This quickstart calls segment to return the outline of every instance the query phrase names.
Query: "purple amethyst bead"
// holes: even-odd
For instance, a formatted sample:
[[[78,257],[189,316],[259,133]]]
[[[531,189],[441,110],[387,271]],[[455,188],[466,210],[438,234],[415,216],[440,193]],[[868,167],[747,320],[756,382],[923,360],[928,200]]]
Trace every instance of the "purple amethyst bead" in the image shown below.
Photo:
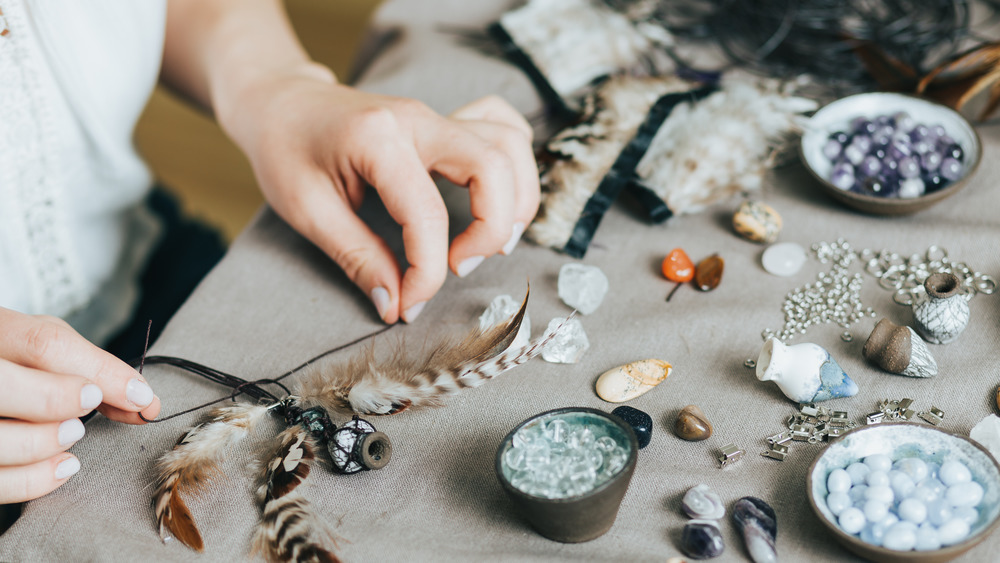
[[[857,170],[860,175],[866,177],[872,177],[877,175],[882,169],[882,165],[879,159],[874,156],[867,156],[862,161]]]
[[[896,130],[905,133],[909,132],[916,126],[916,122],[907,112],[897,112],[893,117],[893,122],[896,128]]]
[[[956,181],[962,177],[963,169],[961,162],[950,156],[943,159],[940,166],[940,173],[943,178],[950,181]]]
[[[866,117],[862,116],[851,121],[851,128],[854,133],[870,135],[876,131],[876,125]]]
[[[910,133],[910,138],[912,142],[916,142],[920,140],[924,139],[928,137],[930,133],[930,129],[925,125],[921,124],[917,124]]]
[[[898,174],[903,178],[909,179],[910,178],[914,178],[918,176],[920,172],[920,166],[916,158],[908,156],[900,159],[898,162]]]
[[[926,192],[923,180],[919,178],[910,178],[903,180],[900,184],[897,197],[909,199],[920,197]]]
[[[918,141],[912,145],[913,151],[917,154],[925,154],[934,150],[935,145],[926,139]]]
[[[851,146],[855,146],[863,153],[868,153],[872,146],[873,142],[872,137],[867,135],[860,134],[853,137],[851,142]]]
[[[934,151],[923,154],[921,157],[921,166],[923,170],[928,172],[938,170],[943,159],[942,155],[939,153]]]
[[[829,137],[829,139],[837,141],[841,145],[846,145],[850,141],[850,137],[847,133],[842,131],[832,133]]]
[[[913,151],[909,144],[895,139],[888,148],[887,155],[894,160],[899,160],[905,157],[911,156]]]
[[[964,157],[964,151],[961,146],[955,143],[947,147],[944,153],[945,156],[950,157],[958,161],[963,161]]]
[[[926,194],[940,189],[949,183],[940,174],[935,171],[924,176],[922,176],[925,186]]]
[[[830,178],[830,182],[836,187],[842,190],[848,190],[855,184],[855,176],[853,167],[850,164],[842,162],[834,166]]]
[[[845,148],[843,152],[844,156],[851,164],[856,166],[859,165],[865,156],[865,151],[861,150],[858,146],[852,143]]]

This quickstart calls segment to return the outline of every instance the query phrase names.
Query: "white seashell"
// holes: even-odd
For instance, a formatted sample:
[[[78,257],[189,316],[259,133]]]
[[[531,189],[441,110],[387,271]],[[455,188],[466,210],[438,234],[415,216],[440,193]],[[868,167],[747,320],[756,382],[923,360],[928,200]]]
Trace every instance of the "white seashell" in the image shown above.
[[[615,403],[628,401],[645,393],[667,378],[672,370],[672,366],[667,362],[656,359],[648,359],[627,364],[610,370],[601,375],[596,382],[596,391],[599,397],[606,401]]]

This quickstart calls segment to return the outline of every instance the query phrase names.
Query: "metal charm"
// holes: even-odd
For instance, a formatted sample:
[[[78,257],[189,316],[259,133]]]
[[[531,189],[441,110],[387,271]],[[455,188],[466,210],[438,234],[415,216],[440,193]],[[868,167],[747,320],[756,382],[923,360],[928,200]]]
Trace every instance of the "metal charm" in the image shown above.
[[[733,444],[727,444],[721,448],[721,454],[718,458],[723,468],[733,464],[741,459],[745,452],[737,447]]]
[[[784,460],[788,453],[789,449],[787,446],[780,444],[773,444],[770,448],[761,454],[763,456],[780,461]]]

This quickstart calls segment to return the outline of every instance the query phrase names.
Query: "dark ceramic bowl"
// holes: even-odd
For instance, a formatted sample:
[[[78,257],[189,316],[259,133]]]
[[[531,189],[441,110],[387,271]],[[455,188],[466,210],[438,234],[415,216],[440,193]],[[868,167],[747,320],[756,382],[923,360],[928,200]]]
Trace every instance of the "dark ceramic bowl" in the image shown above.
[[[601,536],[612,527],[635,468],[638,449],[637,439],[632,429],[618,417],[596,409],[581,407],[572,407],[552,410],[534,416],[515,427],[502,441],[496,454],[495,467],[498,480],[514,503],[518,512],[538,533],[552,540],[567,543],[585,542]],[[531,495],[513,486],[504,470],[503,461],[504,454],[512,447],[513,437],[520,430],[528,426],[545,423],[556,418],[574,418],[598,427],[629,452],[626,464],[607,480],[584,494],[562,498],[547,498]]]
[[[961,190],[976,170],[981,159],[982,148],[978,134],[972,126],[962,115],[948,107],[924,99],[896,93],[864,93],[839,99],[818,110],[807,122],[800,144],[800,155],[803,163],[825,192],[844,204],[864,212],[877,215],[898,215],[911,214],[927,208]],[[963,149],[965,156],[963,177],[941,189],[917,198],[908,199],[871,196],[843,190],[834,186],[828,179],[833,164],[822,154],[822,149],[830,134],[847,129],[851,120],[860,116],[872,117],[900,112],[905,111],[918,121],[930,125],[941,124]]]
[[[852,430],[827,448],[811,465],[807,479],[807,493],[810,504],[821,522],[834,537],[851,552],[868,560],[889,563],[939,563],[952,560],[983,541],[1000,524],[1000,464],[979,444],[964,436],[919,423],[884,423]],[[893,457],[919,450],[923,458],[939,462],[945,458],[957,459],[968,466],[975,480],[983,486],[985,493],[980,506],[980,518],[971,528],[969,537],[957,544],[930,551],[897,551],[867,543],[841,530],[836,523],[836,517],[826,505],[827,488],[827,475],[835,468],[843,468],[852,462],[876,453],[884,453]]]

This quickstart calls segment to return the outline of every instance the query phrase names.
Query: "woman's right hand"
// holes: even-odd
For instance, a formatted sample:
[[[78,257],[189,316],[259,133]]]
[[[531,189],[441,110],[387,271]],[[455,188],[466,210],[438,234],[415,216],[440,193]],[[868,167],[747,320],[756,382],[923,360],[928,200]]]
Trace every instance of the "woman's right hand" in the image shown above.
[[[40,497],[59,487],[80,469],[79,459],[65,451],[84,436],[84,425],[79,418],[96,409],[112,420],[134,424],[144,423],[138,413],[149,419],[155,418],[160,411],[160,402],[143,378],[133,368],[88,341],[59,318],[27,315],[0,307],[0,504],[22,502]]]

